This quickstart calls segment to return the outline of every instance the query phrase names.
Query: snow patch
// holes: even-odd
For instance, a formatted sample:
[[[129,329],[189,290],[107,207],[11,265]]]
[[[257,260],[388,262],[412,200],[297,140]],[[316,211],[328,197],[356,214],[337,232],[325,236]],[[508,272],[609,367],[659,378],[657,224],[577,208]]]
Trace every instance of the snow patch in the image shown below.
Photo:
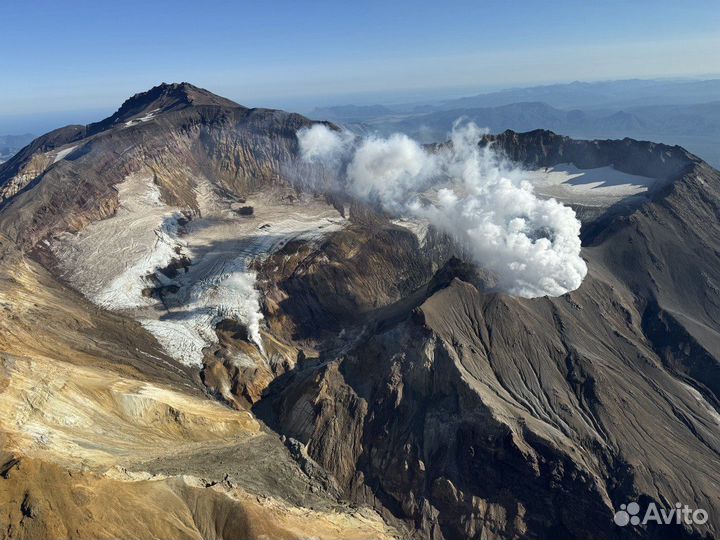
[[[216,338],[202,335],[193,328],[180,321],[173,321],[142,318],[138,320],[146,330],[153,334],[165,351],[175,359],[189,366],[202,367],[203,349]]]
[[[74,150],[79,145],[75,145],[59,151],[56,155],[54,159],[53,164],[58,162],[62,160]]]
[[[256,273],[250,269],[252,262],[267,256],[282,248],[291,240],[312,241],[343,226],[344,221],[335,210],[327,207],[274,205],[263,199],[248,202],[263,219],[255,218],[228,217],[226,213],[215,214],[192,222],[187,226],[187,250],[193,262],[186,273],[180,275],[173,281],[179,288],[178,292],[166,301],[168,313],[152,326],[164,338],[168,352],[175,357],[183,357],[187,362],[189,354],[184,345],[177,348],[173,345],[177,340],[167,339],[182,327],[182,332],[192,334],[194,343],[204,342],[206,346],[217,343],[216,325],[224,319],[238,320],[247,327],[250,338],[264,354],[260,328],[262,318],[260,293],[255,287]],[[199,365],[202,361],[202,351],[194,347],[192,365]],[[205,193],[204,201],[210,200],[209,194]]]
[[[117,310],[137,307],[155,303],[142,295],[143,289],[153,284],[150,276],[154,276],[157,269],[166,267],[178,254],[177,250],[181,246],[176,237],[180,215],[177,213],[170,216],[154,229],[155,240],[142,254],[139,260],[125,270],[108,284],[94,297],[94,301],[104,307]],[[162,274],[157,274],[157,279],[163,280]]]
[[[147,113],[144,116],[127,121],[124,125],[127,127],[141,123],[146,122],[154,118],[159,109],[155,109]]]
[[[526,178],[533,186],[538,194],[547,197],[551,197],[570,204],[581,204],[587,206],[609,206],[625,198],[644,194],[657,183],[659,179],[625,173],[610,166],[588,169],[580,169],[571,164],[565,163],[550,167],[527,172]]]
[[[260,330],[262,319],[260,292],[255,288],[256,274],[251,267],[252,262],[282,248],[291,240],[313,241],[344,226],[345,221],[335,209],[316,199],[288,205],[264,194],[246,202],[256,210],[254,216],[241,216],[231,208],[232,203],[217,195],[208,181],[198,181],[195,188],[203,216],[186,223],[180,210],[163,204],[159,190],[150,175],[132,175],[116,187],[120,204],[114,216],[91,224],[77,234],[66,233],[51,242],[50,247],[58,259],[63,277],[94,302],[110,310],[121,311],[139,321],[158,341],[168,354],[186,365],[200,367],[207,347],[217,343],[216,325],[224,319],[235,319],[247,327],[250,340],[264,353]],[[160,272],[182,257],[190,259],[191,265],[178,266],[174,271]],[[145,291],[155,291],[158,285],[164,287],[161,300]]]
[[[260,324],[263,317],[260,307],[260,293],[255,287],[256,274],[247,270],[243,259],[239,257],[210,275],[195,282],[190,279],[182,280],[183,284],[177,295],[177,305],[169,307],[168,312],[160,316],[158,320],[151,321],[147,319],[142,321],[144,326],[152,331],[170,355],[190,365],[202,366],[203,348],[218,343],[215,327],[224,319],[238,320],[247,327],[250,338],[264,354],[260,330]]]
[[[92,223],[76,235],[65,234],[51,244],[51,248],[59,261],[63,276],[94,302],[108,309],[120,310],[152,305],[154,301],[143,296],[142,290],[152,284],[150,277],[156,269],[166,266],[182,247],[175,235],[181,215],[178,210],[164,205],[160,200],[160,193],[151,176],[133,175],[116,186],[120,203],[115,216],[108,219]]]
[[[419,220],[415,220],[406,218],[397,219],[391,220],[392,223],[398,226],[408,229],[416,236],[421,247],[425,244],[428,232],[429,224],[427,221]]]

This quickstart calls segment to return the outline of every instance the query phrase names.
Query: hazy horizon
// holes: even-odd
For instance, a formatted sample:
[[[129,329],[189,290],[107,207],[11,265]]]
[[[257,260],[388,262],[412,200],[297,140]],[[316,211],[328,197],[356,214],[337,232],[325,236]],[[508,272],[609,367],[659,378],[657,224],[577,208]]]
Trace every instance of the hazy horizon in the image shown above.
[[[67,117],[67,112],[114,111],[124,99],[159,83],[187,81],[250,106],[276,107],[304,111],[313,107],[351,103],[363,104],[448,98],[500,89],[576,81],[701,77],[720,72],[720,38],[716,30],[720,22],[720,12],[714,2],[704,0],[681,6],[671,1],[579,3],[564,0],[547,5],[534,2],[454,2],[445,6],[430,2],[372,2],[355,5],[324,2],[298,3],[279,1],[261,5],[237,6],[211,0],[200,9],[191,3],[129,1],[109,4],[81,0],[70,5],[43,0],[31,3],[11,3],[3,7],[4,28],[0,41],[6,78],[0,90],[0,133],[10,130],[10,120]]]
[[[347,105],[366,106],[371,105],[426,104],[473,96],[518,89],[538,88],[577,83],[596,84],[631,81],[653,81],[682,82],[720,80],[720,74],[708,74],[704,76],[612,79],[559,81],[540,84],[515,85],[491,87],[461,88],[430,91],[399,91],[391,93],[368,92],[364,93],[348,93],[325,96],[316,96],[291,100],[270,99],[266,102],[259,102],[244,100],[240,97],[221,93],[212,88],[206,89],[235,101],[244,106],[281,109],[306,114],[317,108]],[[28,133],[38,135],[66,125],[75,124],[86,124],[98,121],[114,113],[127,98],[164,82],[188,82],[197,86],[203,86],[193,81],[161,81],[144,88],[130,90],[128,94],[114,102],[100,107],[81,109],[30,112],[23,114],[0,114],[0,135],[16,135]]]

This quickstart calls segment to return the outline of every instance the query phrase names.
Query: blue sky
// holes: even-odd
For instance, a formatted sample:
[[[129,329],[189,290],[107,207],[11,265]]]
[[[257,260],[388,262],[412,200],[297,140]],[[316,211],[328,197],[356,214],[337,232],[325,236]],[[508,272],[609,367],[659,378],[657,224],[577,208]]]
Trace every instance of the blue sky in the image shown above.
[[[70,0],[62,1],[6,0],[0,6],[0,118],[46,115],[58,119],[67,113],[95,115],[116,109],[125,97],[164,81],[188,81],[249,105],[306,109],[314,105],[353,102],[396,101],[465,95],[496,88],[567,81],[707,75],[720,73],[720,4],[715,1],[623,0],[515,0],[354,2],[336,1],[203,2]]]

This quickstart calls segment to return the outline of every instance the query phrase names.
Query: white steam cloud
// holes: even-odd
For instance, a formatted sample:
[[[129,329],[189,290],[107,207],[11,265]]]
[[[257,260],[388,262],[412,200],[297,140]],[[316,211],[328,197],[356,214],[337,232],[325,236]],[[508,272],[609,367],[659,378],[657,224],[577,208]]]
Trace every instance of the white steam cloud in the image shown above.
[[[354,135],[347,131],[333,131],[323,124],[316,124],[310,129],[303,129],[298,134],[301,150],[302,158],[306,161],[314,162],[332,161],[339,158],[345,153],[352,143],[354,139]]]
[[[532,184],[522,179],[522,171],[503,162],[491,149],[477,146],[482,133],[474,124],[455,124],[450,143],[430,152],[405,135],[396,134],[386,138],[370,137],[358,140],[346,132],[333,131],[320,123],[297,133],[302,158],[334,170],[336,176],[356,197],[379,202],[388,211],[406,217],[423,218],[448,235],[481,267],[494,272],[500,289],[520,297],[558,296],[578,288],[587,272],[586,264],[580,256],[580,223],[572,209],[552,199],[540,199],[534,194]]]

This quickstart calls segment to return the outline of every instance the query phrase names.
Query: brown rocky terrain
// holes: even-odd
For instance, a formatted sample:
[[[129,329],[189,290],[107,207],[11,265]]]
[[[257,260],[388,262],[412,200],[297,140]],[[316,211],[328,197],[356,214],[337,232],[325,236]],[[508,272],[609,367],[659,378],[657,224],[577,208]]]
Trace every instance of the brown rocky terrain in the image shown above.
[[[72,127],[37,141],[0,167],[2,262],[0,269],[0,339],[3,452],[0,482],[3,533],[7,537],[78,537],[237,538],[241,537],[594,538],[698,538],[718,535],[720,460],[720,173],[680,148],[633,141],[576,141],[547,132],[507,133],[482,140],[528,168],[570,163],[581,169],[606,166],[663,180],[644,197],[583,217],[583,252],[590,273],[579,289],[556,298],[523,299],[492,291],[486,273],[467,264],[447,237],[431,229],[422,237],[381,211],[336,192],[301,194],[294,181],[305,172],[297,161],[297,130],[312,123],[299,115],[243,107],[187,84],[160,86],[131,98],[109,119],[84,127]],[[151,268],[138,305],[93,302],[79,262],[110,257],[125,265],[125,249],[81,251],[115,219],[131,219],[139,200],[142,213],[158,212],[157,244],[172,232],[174,256]],[[247,252],[240,274],[254,276],[261,292],[259,334],[221,305],[198,363],[183,362],[156,328],[195,330],[187,321],[208,309],[187,281],[198,273],[204,297],[240,271],[218,269],[227,253]],[[709,511],[705,526],[616,527],[612,513],[630,500],[671,505],[676,501]],[[175,211],[177,228],[163,228]]]
[[[0,299],[0,394],[2,445],[0,493],[3,538],[150,538],[240,538],[283,537],[359,538],[395,536],[395,532],[368,508],[350,507],[325,487],[326,479],[304,472],[276,435],[271,433],[247,411],[232,410],[205,396],[198,374],[169,358],[139,324],[99,309],[52,277],[45,269],[21,254],[3,241]]]

